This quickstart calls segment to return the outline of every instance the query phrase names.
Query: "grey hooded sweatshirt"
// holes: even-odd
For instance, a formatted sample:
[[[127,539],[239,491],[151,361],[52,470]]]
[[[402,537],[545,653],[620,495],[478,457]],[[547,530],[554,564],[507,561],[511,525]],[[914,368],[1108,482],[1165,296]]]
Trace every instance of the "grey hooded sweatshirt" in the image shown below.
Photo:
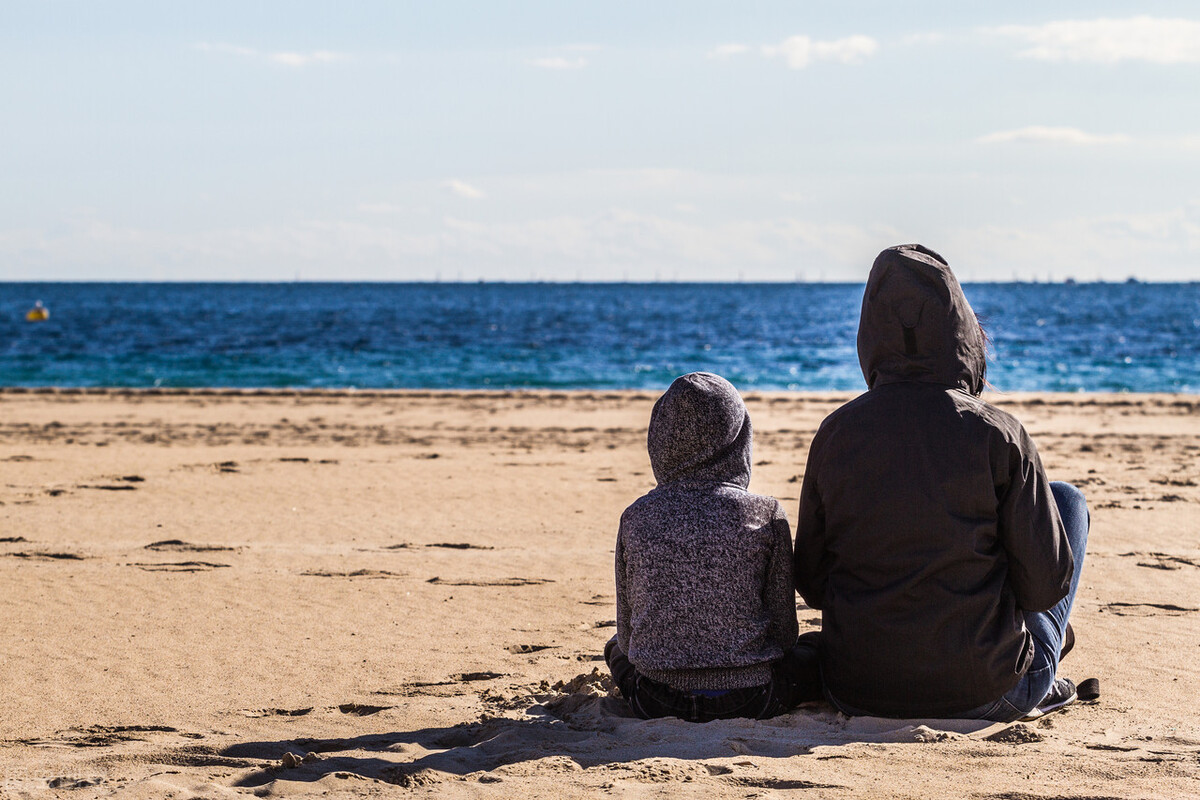
[[[875,262],[865,290],[858,337],[859,359],[869,390],[827,417],[811,444],[801,495],[794,564],[797,589],[811,607],[823,610],[822,672],[828,691],[843,704],[879,715],[895,717],[949,717],[997,700],[1016,684],[1032,658],[1032,640],[1024,625],[1024,612],[1044,611],[1066,596],[1074,562],[1045,473],[1032,441],[1017,419],[977,398],[984,385],[985,343],[976,318],[944,258],[918,244],[885,249]]]
[[[777,499],[748,493],[751,465],[751,421],[740,397],[731,383],[711,373],[694,373],[678,378],[654,405],[648,432],[648,452],[658,487],[629,506],[621,517],[615,556],[618,644],[641,674],[680,690],[723,690],[763,685],[772,681],[771,664],[796,642],[798,632],[792,576],[790,529]]]

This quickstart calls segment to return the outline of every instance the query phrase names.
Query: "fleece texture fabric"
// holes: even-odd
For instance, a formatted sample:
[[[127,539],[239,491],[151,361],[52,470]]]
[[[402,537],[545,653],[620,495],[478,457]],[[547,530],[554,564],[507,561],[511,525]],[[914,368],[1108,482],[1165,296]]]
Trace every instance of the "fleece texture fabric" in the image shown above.
[[[961,288],[944,259],[918,244],[885,249],[875,262],[865,290],[858,340],[861,367],[870,390],[828,416],[811,443],[801,495],[794,556],[796,587],[810,607],[822,610],[822,672],[828,692],[849,706],[890,717],[949,717],[998,699],[1015,685],[1028,667],[1033,650],[1023,613],[1046,610],[1067,594],[1073,569],[1072,555],[1044,469],[1031,439],[1016,418],[978,398],[985,384],[985,338]]]
[[[796,643],[798,632],[792,574],[790,529],[778,500],[748,492],[751,466],[752,430],[746,407],[732,384],[711,373],[694,373],[677,378],[654,406],[646,440],[657,487],[630,505],[621,516],[615,559],[618,645],[641,675],[681,690],[728,690],[768,684],[772,678],[771,665]]]

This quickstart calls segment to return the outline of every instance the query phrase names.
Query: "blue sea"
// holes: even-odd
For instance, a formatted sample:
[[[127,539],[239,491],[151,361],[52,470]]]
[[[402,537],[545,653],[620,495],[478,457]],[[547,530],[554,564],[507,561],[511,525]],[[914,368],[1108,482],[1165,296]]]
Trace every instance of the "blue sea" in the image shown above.
[[[743,390],[862,390],[855,340],[862,284],[422,284],[304,283],[268,284],[0,283],[0,386],[123,387],[521,388],[662,389],[678,374],[700,369],[721,373]],[[993,338],[988,379],[1000,390],[1177,392],[1200,393],[1200,284],[973,284],[964,290]],[[52,312],[45,322],[26,322],[24,314],[39,299]]]

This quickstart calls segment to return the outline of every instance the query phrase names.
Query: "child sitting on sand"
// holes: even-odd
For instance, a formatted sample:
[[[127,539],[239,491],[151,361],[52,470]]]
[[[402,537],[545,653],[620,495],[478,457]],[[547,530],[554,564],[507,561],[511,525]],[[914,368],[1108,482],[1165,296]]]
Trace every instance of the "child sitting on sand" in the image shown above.
[[[678,377],[654,406],[648,432],[648,452],[658,487],[629,506],[622,515],[616,546],[617,633],[604,650],[615,681],[634,712],[643,718],[673,716],[696,722],[735,717],[766,718],[788,711],[800,702],[821,697],[814,633],[799,639],[792,576],[790,528],[777,499],[748,493],[751,465],[751,422],[736,388],[720,376],[700,372]]]

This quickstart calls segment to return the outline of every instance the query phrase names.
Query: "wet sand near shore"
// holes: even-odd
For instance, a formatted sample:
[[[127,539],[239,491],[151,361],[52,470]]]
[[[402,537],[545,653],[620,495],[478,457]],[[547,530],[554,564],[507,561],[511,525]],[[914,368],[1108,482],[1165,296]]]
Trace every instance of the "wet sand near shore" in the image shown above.
[[[946,723],[851,721],[819,703],[767,722],[723,721],[703,725],[630,719],[610,690],[600,651],[614,627],[612,552],[619,513],[654,484],[644,446],[653,392],[356,392],[196,390],[4,390],[0,403],[0,797],[475,796],[549,798],[612,795],[742,798],[790,790],[821,798],[963,797],[1000,799],[1200,797],[1200,716],[1195,708],[1200,677],[1200,397],[1169,395],[989,395],[1027,425],[1052,479],[1071,481],[1088,495],[1093,525],[1074,620],[1079,642],[1062,669],[1071,679],[1100,678],[1102,697],[1033,722],[977,731]],[[809,442],[822,418],[852,395],[765,393],[745,396],[755,426],[754,491],[779,496],[793,521]],[[819,615],[797,602],[802,631],[819,623]]]

